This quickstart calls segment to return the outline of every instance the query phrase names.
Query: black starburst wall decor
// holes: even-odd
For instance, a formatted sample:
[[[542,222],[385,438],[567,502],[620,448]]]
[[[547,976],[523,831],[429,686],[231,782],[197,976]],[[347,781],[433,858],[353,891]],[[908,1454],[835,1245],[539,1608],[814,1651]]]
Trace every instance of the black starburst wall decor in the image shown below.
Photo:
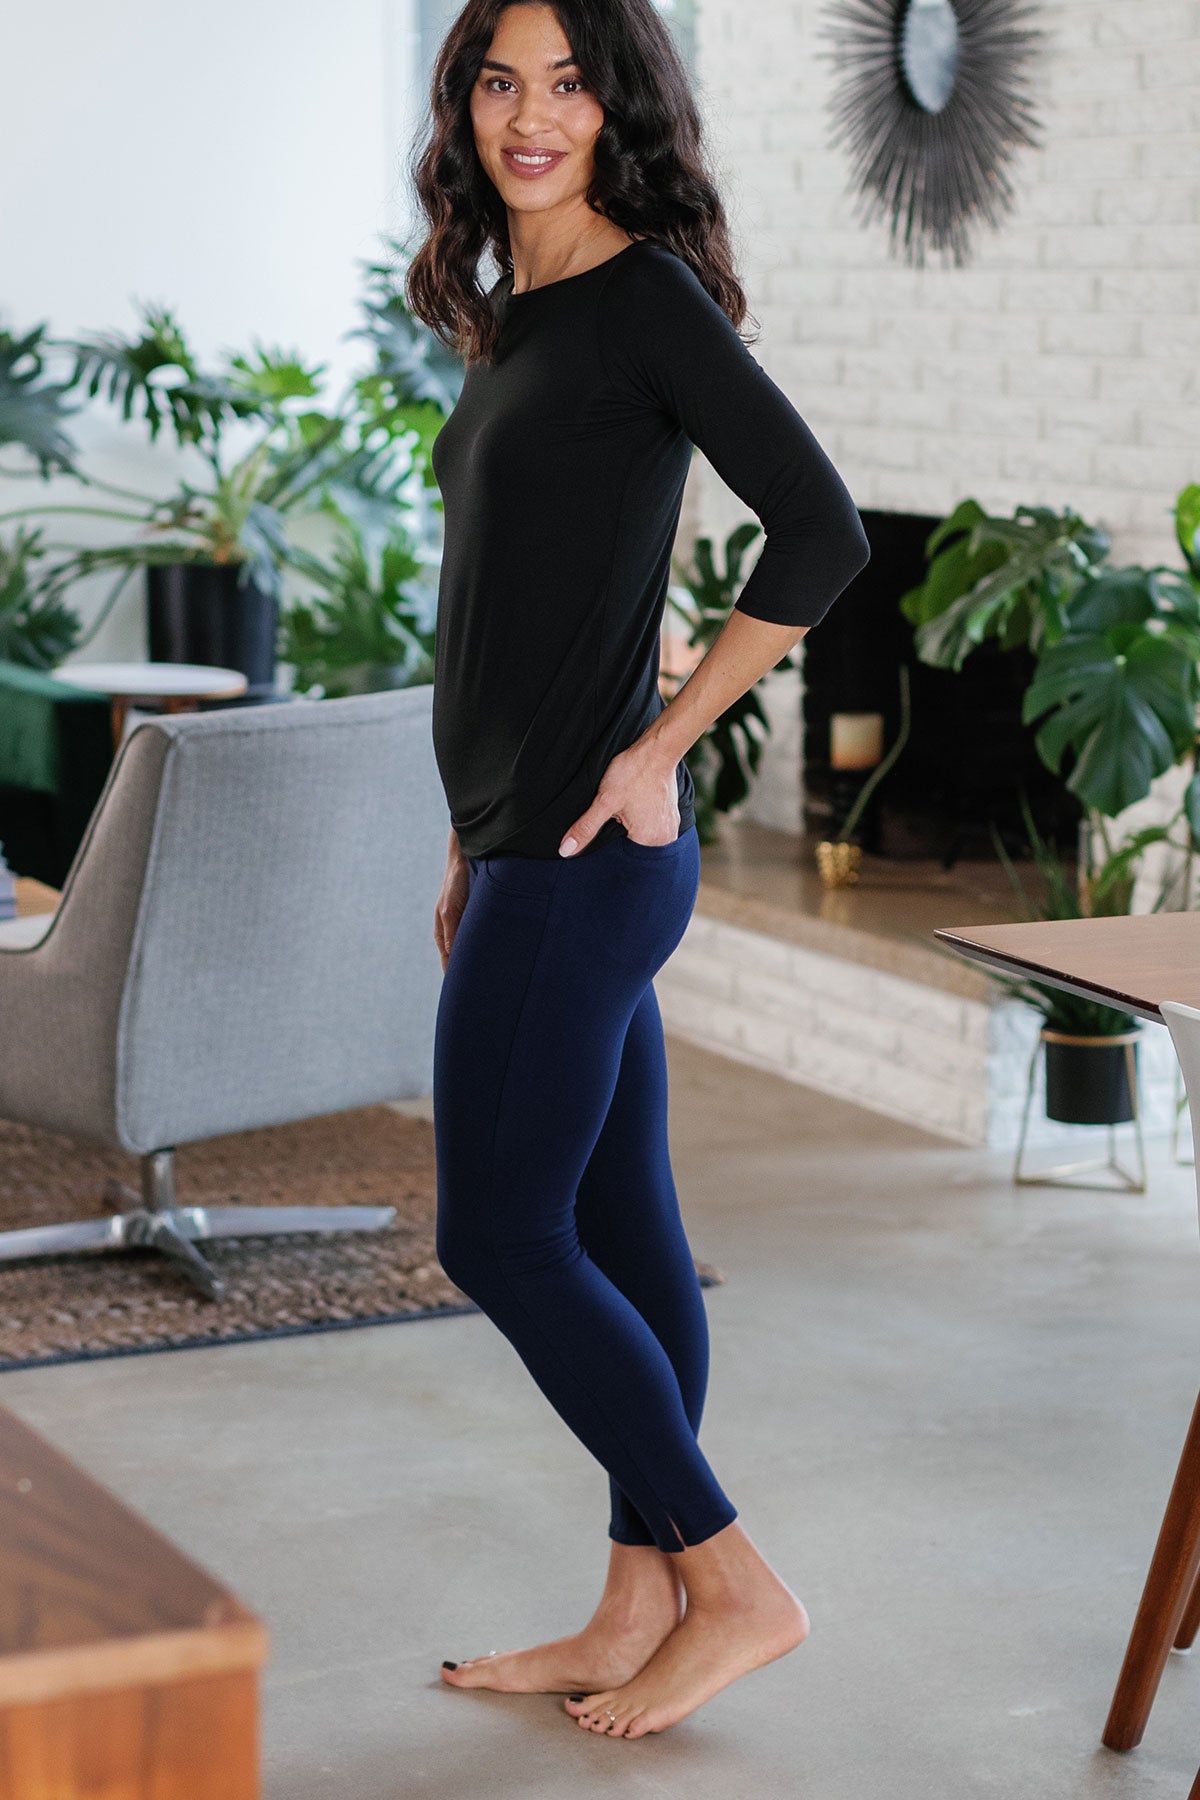
[[[1012,207],[1015,194],[1005,171],[1020,146],[1037,147],[1039,127],[1028,96],[1031,62],[1045,34],[1030,25],[1037,8],[1012,0],[836,0],[824,9],[824,33],[835,48],[819,54],[842,72],[832,99],[835,147],[845,145],[850,152],[857,214],[867,225],[880,217],[890,221],[890,250],[913,266],[924,267],[927,249],[960,266],[970,259],[970,227],[980,219],[996,230]]]

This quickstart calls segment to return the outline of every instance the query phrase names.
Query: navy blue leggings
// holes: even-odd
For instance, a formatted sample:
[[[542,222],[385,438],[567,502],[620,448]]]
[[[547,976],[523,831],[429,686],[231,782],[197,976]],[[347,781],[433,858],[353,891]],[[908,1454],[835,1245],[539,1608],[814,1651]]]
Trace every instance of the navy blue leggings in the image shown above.
[[[575,858],[471,857],[469,896],[452,945],[438,1005],[434,1057],[434,1113],[438,1196],[437,1251],[445,1271],[505,1334],[547,1399],[609,1474],[610,1538],[675,1552],[707,1539],[738,1516],[696,1442],[709,1372],[706,1307],[681,1219],[668,1151],[666,1054],[653,976],[681,940],[695,904],[701,863],[695,826],[664,846],[642,846],[620,835]]]

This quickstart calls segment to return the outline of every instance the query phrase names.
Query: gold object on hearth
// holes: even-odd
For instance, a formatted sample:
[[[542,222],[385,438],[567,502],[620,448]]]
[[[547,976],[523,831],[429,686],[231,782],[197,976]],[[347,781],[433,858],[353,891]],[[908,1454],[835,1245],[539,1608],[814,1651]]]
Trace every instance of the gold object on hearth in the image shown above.
[[[853,885],[858,881],[862,852],[861,845],[852,841],[852,833],[873,791],[895,762],[908,738],[911,722],[910,679],[908,665],[901,662],[899,669],[901,724],[896,741],[868,777],[842,825],[837,839],[820,841],[816,847],[818,868],[825,887],[833,889]],[[882,727],[880,715],[846,715],[838,715],[849,734],[845,747],[868,749],[874,755],[875,739]],[[871,740],[869,747],[863,735],[868,729]],[[862,741],[856,745],[855,733]]]
[[[818,868],[824,885],[828,888],[839,888],[855,884],[859,876],[862,852],[861,845],[850,841],[820,841],[816,847]]]

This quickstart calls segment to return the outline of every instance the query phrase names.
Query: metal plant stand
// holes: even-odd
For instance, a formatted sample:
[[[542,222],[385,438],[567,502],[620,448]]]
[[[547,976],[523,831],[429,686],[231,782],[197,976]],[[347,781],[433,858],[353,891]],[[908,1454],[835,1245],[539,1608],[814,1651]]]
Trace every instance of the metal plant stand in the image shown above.
[[[109,1202],[125,1200],[134,1204],[126,1210],[94,1219],[0,1232],[0,1262],[35,1256],[144,1247],[162,1251],[209,1299],[222,1299],[226,1286],[195,1246],[198,1241],[284,1234],[382,1229],[394,1219],[395,1207],[177,1206],[175,1197],[173,1149],[164,1149],[141,1156],[141,1192],[115,1179],[105,1184],[102,1197]]]
[[[1126,1168],[1116,1155],[1115,1125],[1103,1126],[1108,1134],[1108,1153],[1106,1157],[1054,1165],[1040,1172],[1026,1173],[1023,1168],[1028,1123],[1039,1056],[1045,1047],[1045,1041],[1039,1033],[1030,1061],[1025,1100],[1013,1176],[1015,1185],[1038,1185],[1095,1189],[1099,1191],[1142,1192],[1146,1190],[1146,1163],[1138,1097],[1137,1066],[1134,1050],[1135,1033],[1130,1033],[1124,1045],[1132,1110],[1132,1123],[1137,1154],[1137,1172]],[[1116,1179],[1097,1182],[1071,1178],[1105,1171]]]

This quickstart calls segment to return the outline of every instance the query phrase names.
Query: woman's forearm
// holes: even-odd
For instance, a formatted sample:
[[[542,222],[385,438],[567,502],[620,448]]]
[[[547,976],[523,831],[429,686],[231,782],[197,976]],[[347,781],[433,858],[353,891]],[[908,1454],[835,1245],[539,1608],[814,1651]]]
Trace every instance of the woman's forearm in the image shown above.
[[[707,728],[767,673],[796,645],[811,627],[773,624],[734,610],[697,668],[636,744],[654,752],[674,768]]]

